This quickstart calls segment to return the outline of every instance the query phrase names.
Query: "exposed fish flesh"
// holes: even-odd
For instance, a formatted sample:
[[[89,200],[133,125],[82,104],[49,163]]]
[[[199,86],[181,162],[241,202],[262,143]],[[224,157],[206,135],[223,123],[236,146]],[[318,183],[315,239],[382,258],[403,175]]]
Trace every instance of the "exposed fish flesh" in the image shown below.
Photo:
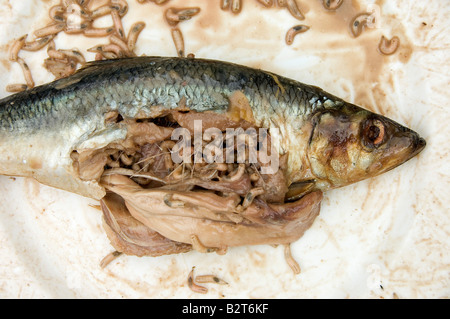
[[[252,244],[286,244],[297,240],[312,223],[318,213],[323,191],[350,184],[387,171],[412,158],[424,148],[425,142],[417,133],[387,118],[346,102],[320,89],[264,71],[224,62],[190,58],[137,57],[91,62],[73,75],[8,97],[0,101],[0,174],[33,177],[41,183],[101,200],[108,234],[116,249],[135,255],[157,255],[187,251],[192,248],[202,251],[222,251],[229,246]],[[210,128],[217,128],[220,133],[230,129],[266,128],[268,133],[264,142],[273,147],[279,160],[276,171],[270,174],[260,174],[266,163],[244,161],[231,163],[183,162],[179,164],[170,159],[175,142],[170,138],[177,128],[183,128],[194,134],[196,121],[201,120],[203,134]],[[206,138],[199,142],[204,145],[212,138]]]

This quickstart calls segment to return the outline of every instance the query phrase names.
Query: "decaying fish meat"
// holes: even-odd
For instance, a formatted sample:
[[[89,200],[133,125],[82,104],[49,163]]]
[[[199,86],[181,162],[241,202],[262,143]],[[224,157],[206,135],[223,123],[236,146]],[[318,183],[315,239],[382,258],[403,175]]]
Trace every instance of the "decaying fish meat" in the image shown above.
[[[412,158],[424,148],[425,142],[417,133],[387,118],[346,102],[317,88],[267,72],[230,63],[194,58],[134,57],[121,59],[90,62],[71,76],[12,95],[0,101],[0,174],[33,177],[41,183],[93,198],[101,200],[107,234],[116,250],[125,254],[154,256],[184,252],[194,249],[205,252],[215,251],[221,253],[231,246],[262,244],[289,244],[300,238],[319,213],[322,192],[362,180],[385,172]],[[242,144],[236,141],[245,132]]]

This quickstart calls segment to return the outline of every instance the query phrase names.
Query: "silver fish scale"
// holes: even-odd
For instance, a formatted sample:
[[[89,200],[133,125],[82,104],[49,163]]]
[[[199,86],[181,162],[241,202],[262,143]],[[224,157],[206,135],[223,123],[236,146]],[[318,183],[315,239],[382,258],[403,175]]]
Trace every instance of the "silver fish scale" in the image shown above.
[[[263,71],[225,62],[204,59],[151,57],[133,58],[92,62],[72,76],[12,95],[0,101],[0,131],[25,130],[36,130],[45,128],[60,129],[81,119],[90,120],[99,119],[109,110],[120,110],[126,116],[133,116],[138,108],[147,108],[153,105],[159,105],[169,108],[176,108],[183,97],[186,101],[186,106],[193,110],[202,112],[208,110],[223,112],[227,110],[229,102],[228,98],[234,91],[242,91],[248,99],[256,118],[265,118],[276,115],[295,120],[298,116],[305,118],[318,107],[326,107],[324,100],[341,101],[317,88]]]

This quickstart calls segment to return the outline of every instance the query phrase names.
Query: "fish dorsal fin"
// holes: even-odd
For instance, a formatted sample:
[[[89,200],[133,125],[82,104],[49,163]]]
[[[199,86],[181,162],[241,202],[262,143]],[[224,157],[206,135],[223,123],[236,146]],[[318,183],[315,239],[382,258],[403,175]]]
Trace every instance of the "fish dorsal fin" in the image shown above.
[[[102,68],[106,66],[115,63],[119,63],[117,62],[124,59],[117,60],[119,59],[107,59],[105,60],[95,60],[87,62],[79,69],[78,69],[76,73],[81,72],[95,68],[95,69],[100,67]]]
[[[113,70],[117,71],[124,68],[133,67],[137,66],[142,67],[146,65],[146,61],[147,62],[157,61],[165,58],[157,57],[128,57],[117,59],[98,60],[90,61],[86,63],[79,69],[73,74],[65,78],[63,78],[54,82],[54,88],[58,89],[62,89],[68,86],[79,82],[86,77],[100,75],[104,72],[110,72],[107,70]]]
[[[135,65],[145,65],[146,62],[159,61],[166,59],[174,59],[170,57],[148,56],[141,56],[139,57],[126,57],[114,59],[99,60],[95,60],[87,62],[79,69],[77,71],[75,74],[79,72],[85,72],[94,69],[103,68],[109,65],[113,64],[118,67],[122,66]]]
[[[65,88],[82,80],[84,77],[93,73],[97,70],[104,69],[109,65],[118,63],[118,59],[110,59],[108,60],[98,60],[90,61],[86,63],[79,69],[73,74],[65,78],[59,80],[54,83],[54,87],[57,89],[61,89]]]

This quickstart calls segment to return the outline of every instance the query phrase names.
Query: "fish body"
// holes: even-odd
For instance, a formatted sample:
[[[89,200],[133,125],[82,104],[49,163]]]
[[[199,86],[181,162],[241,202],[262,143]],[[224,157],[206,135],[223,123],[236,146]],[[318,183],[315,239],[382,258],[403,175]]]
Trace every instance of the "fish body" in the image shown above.
[[[344,101],[320,89],[264,71],[219,61],[185,58],[141,57],[93,62],[73,75],[0,100],[0,174],[32,177],[44,184],[101,200],[106,232],[116,250],[125,254],[154,256],[184,252],[194,249],[203,252],[216,251],[222,253],[230,246],[265,244],[289,244],[302,236],[319,213],[323,191],[356,182],[392,169],[417,154],[426,144],[415,132],[389,119]],[[172,156],[176,148],[172,136],[179,129],[188,131],[182,140],[189,143],[183,153],[211,140],[211,128],[217,134],[232,129],[267,129],[266,137],[257,143],[248,140],[241,146],[258,149],[257,162],[247,160],[227,162],[208,162],[206,157],[192,164],[190,155],[176,165]],[[263,150],[267,150],[270,143],[270,156],[276,155],[276,170],[266,174],[262,169],[267,168]],[[196,139],[196,124],[202,123],[200,145]],[[238,146],[230,148],[233,156],[240,151]],[[225,153],[222,149],[212,148],[216,155]],[[204,150],[219,140],[216,134],[214,139]],[[227,147],[233,144],[226,138]]]
[[[104,188],[98,184],[98,180],[81,180],[77,174],[71,154],[76,151],[99,148],[126,139],[129,128],[121,122],[110,123],[104,119],[112,112],[119,113],[122,119],[141,119],[158,117],[168,110],[190,110],[200,114],[214,113],[223,115],[232,120],[243,119],[257,127],[267,128],[279,141],[277,148],[280,155],[288,154],[287,173],[289,184],[296,185],[310,184],[307,189],[325,190],[349,184],[381,173],[401,164],[419,152],[425,145],[425,141],[414,132],[389,119],[344,101],[316,87],[308,85],[268,72],[230,63],[203,59],[163,57],[137,57],[133,58],[92,62],[73,75],[5,98],[0,103],[0,174],[33,177],[42,183],[93,198],[100,199],[106,194]]]

